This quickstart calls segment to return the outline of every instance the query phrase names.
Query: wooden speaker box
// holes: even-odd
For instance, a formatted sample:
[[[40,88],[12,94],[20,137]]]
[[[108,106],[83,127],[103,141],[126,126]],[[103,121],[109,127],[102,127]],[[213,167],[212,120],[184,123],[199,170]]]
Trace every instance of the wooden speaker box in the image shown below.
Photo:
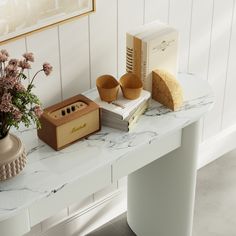
[[[82,95],[77,95],[57,104],[56,104],[45,109],[43,114],[40,118],[42,128],[38,130],[38,137],[49,145],[56,150],[59,150],[80,139],[85,137],[95,132],[100,130],[101,126],[100,121],[100,110],[98,105],[86,97]]]

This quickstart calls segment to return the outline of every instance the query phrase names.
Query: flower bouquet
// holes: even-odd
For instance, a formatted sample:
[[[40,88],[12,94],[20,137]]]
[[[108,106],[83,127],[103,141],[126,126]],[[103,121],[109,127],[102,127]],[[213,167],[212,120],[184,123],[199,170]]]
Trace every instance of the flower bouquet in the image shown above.
[[[27,77],[26,73],[28,69],[31,69],[31,65],[34,61],[34,57],[33,53],[27,53],[23,54],[23,58],[19,60],[17,59],[9,59],[9,53],[5,50],[1,50],[0,53],[0,180],[11,177],[17,174],[17,170],[13,174],[11,169],[18,169],[25,165],[25,158],[24,149],[21,148],[20,153],[14,154],[14,157],[8,155],[13,152],[9,149],[16,148],[19,152],[19,147],[17,146],[20,142],[17,137],[8,133],[11,127],[19,128],[19,124],[22,123],[27,127],[29,127],[31,123],[35,123],[37,128],[40,128],[39,118],[42,113],[41,103],[39,99],[32,91],[34,87],[33,83],[36,77],[40,72],[44,72],[47,77],[52,72],[52,66],[48,63],[44,63],[42,67],[31,79]],[[19,156],[23,157],[20,163]],[[11,164],[15,168],[10,168]],[[8,170],[5,166],[9,166]],[[28,84],[25,87],[24,84]]]

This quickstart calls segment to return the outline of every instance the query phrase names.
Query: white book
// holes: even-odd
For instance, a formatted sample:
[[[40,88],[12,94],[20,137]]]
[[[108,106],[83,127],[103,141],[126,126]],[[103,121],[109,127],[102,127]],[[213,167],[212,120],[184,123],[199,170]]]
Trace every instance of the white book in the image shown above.
[[[102,118],[102,124],[109,127],[114,128],[125,131],[129,131],[130,129],[134,127],[141,115],[145,112],[149,105],[149,101],[145,101],[134,111],[135,112],[126,118],[127,119],[122,120],[118,118],[114,117],[108,117],[106,116]]]
[[[120,119],[125,119],[136,110],[139,106],[141,104],[145,101],[149,99],[151,96],[150,92],[145,90],[142,90],[140,97],[134,100],[131,100],[125,99],[120,90],[119,92],[117,100],[111,103],[106,102],[101,100],[99,96],[98,92],[96,88],[94,88],[83,93],[83,95],[94,101],[96,103],[102,108],[103,112],[104,113],[108,112],[116,117]]]
[[[152,89],[152,71],[156,69],[165,70],[177,77],[178,65],[178,31],[171,27],[158,21],[157,21],[141,26],[137,30],[133,30],[127,33],[126,47],[127,51],[126,56],[126,71],[134,73],[140,77],[146,90],[151,91]]]

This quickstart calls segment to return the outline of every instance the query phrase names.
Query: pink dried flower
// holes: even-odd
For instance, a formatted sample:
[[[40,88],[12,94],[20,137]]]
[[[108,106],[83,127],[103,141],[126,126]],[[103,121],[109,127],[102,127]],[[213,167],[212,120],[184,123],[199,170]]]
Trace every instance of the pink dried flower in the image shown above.
[[[26,60],[27,61],[34,62],[34,57],[33,53],[29,52],[31,53],[24,53],[23,56]]]
[[[2,102],[11,103],[12,97],[10,93],[4,93],[2,96]]]
[[[22,80],[26,80],[27,76],[24,72],[25,69],[31,69],[31,62],[34,62],[34,57],[33,53],[24,53],[23,57],[20,61],[16,59],[8,59],[9,55],[7,51],[0,49],[0,138],[4,137],[12,126],[18,127],[18,123],[22,122],[26,127],[32,122],[36,124],[37,128],[41,127],[40,126],[40,122],[38,119],[43,113],[42,108],[38,105],[39,101],[36,95],[30,92],[34,86],[33,82],[37,75],[43,71],[48,76],[51,72],[53,68],[49,63],[44,63],[41,69],[35,73],[32,79],[28,78],[28,86],[26,87],[22,84]]]
[[[26,59],[22,60],[20,60],[19,63],[19,67],[21,67],[23,69],[31,69],[31,65],[28,63]]]
[[[6,55],[1,52],[0,53],[0,62],[6,62],[8,58]]]
[[[52,73],[53,68],[49,63],[45,62],[43,65],[43,70],[46,76],[50,75],[51,71]]]
[[[17,82],[15,85],[15,88],[17,92],[22,92],[26,91],[26,90],[24,86],[21,82]]]
[[[12,65],[14,64],[11,64],[7,65],[5,69],[6,75],[8,77],[13,76],[11,77],[15,77],[18,73],[17,66]]]
[[[0,77],[0,90],[3,86],[4,80],[4,77]]]
[[[3,78],[3,82],[2,86],[6,89],[8,90],[9,89],[13,89],[17,81],[16,77],[8,77],[4,79]]]
[[[9,57],[9,53],[6,51],[8,50],[2,49],[0,52],[4,55],[8,57]]]
[[[18,60],[16,59],[11,59],[8,63],[8,64],[13,66],[16,67],[17,67],[18,63]]]
[[[14,118],[18,123],[20,121],[23,115],[22,113],[18,108],[14,107],[12,111],[12,113],[14,117]]]
[[[43,113],[43,112],[42,108],[38,105],[36,105],[33,109],[34,112],[37,117],[40,118],[40,117]]]
[[[4,93],[2,96],[2,100],[0,104],[0,111],[5,112],[10,112],[12,107],[12,97],[10,93]]]

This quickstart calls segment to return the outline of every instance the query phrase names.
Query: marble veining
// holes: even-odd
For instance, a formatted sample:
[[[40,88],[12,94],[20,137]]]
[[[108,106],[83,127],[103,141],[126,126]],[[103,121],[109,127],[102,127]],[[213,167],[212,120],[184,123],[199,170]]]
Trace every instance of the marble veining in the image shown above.
[[[34,147],[27,151],[27,156],[31,155],[31,154],[40,149],[45,147],[47,145],[45,144],[40,144],[42,145],[38,145]]]
[[[214,102],[214,97],[207,81],[198,79],[191,75],[181,74],[179,79],[184,91],[185,102],[181,108],[174,112],[168,109],[153,100],[150,107],[141,117],[133,129],[128,133],[106,127],[102,127],[101,131],[62,150],[56,152],[47,145],[37,138],[36,130],[33,128],[22,129],[14,132],[23,142],[26,148],[28,158],[28,162],[25,168],[17,177],[0,183],[0,221],[8,218],[16,214],[20,210],[28,207],[37,200],[53,195],[60,191],[67,185],[93,171],[104,166],[113,164],[121,158],[127,158],[127,154],[141,145],[148,144],[166,134],[182,128],[197,120],[211,108]]]
[[[87,138],[88,141],[91,140],[103,141],[107,149],[114,149],[112,150],[124,149],[134,147],[138,145],[142,144],[144,139],[151,139],[156,136],[158,135],[158,133],[151,131],[140,132],[126,133],[122,135],[120,135],[120,133],[113,132],[111,136],[111,133],[98,133],[98,136],[94,135]]]

